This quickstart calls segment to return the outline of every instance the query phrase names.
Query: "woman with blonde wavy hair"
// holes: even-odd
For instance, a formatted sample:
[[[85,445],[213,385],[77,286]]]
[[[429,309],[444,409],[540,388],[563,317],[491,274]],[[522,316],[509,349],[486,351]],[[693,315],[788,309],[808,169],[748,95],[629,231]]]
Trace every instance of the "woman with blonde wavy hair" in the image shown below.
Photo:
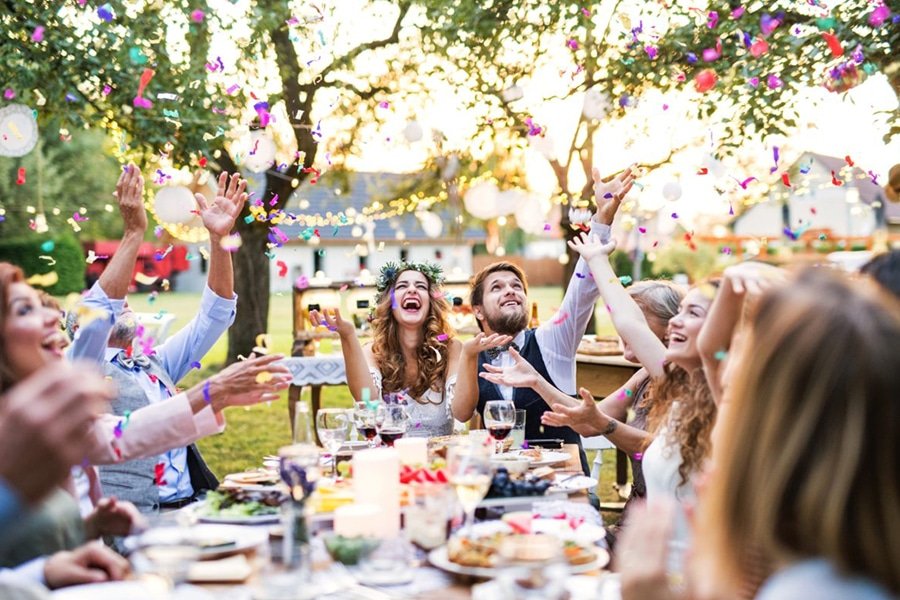
[[[364,347],[360,346],[353,323],[342,319],[338,309],[329,314],[312,311],[309,316],[314,325],[323,325],[339,334],[347,371],[348,384],[355,399],[362,400],[365,388],[370,390],[370,397],[376,400],[387,394],[401,394],[405,397],[411,425],[407,437],[425,437],[447,435],[453,431],[452,404],[461,345],[454,337],[448,321],[450,307],[441,290],[443,276],[439,266],[429,263],[389,263],[383,267],[376,284],[377,292],[375,311],[372,323],[373,341]]]

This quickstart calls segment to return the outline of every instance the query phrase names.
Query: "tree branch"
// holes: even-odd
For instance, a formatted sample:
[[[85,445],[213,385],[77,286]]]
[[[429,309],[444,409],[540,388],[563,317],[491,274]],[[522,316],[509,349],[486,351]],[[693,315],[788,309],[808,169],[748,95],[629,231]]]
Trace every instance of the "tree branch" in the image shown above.
[[[409,0],[402,0],[399,4],[400,11],[395,22],[391,33],[388,37],[381,39],[372,41],[358,45],[341,57],[337,58],[320,72],[323,79],[333,70],[349,66],[357,56],[367,51],[385,47],[399,42],[399,33],[403,20],[407,13],[411,4]]]

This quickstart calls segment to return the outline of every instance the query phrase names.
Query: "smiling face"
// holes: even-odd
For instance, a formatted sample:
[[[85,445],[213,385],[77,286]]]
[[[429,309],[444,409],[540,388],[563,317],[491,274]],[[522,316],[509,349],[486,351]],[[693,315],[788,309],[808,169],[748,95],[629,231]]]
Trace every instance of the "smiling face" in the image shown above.
[[[59,324],[59,313],[55,310],[43,306],[37,292],[24,282],[15,282],[10,284],[7,293],[6,315],[3,322],[2,341],[3,353],[9,369],[16,381],[22,380],[50,362],[61,360],[68,341]]]
[[[682,302],[679,312],[669,321],[668,332],[668,348],[665,355],[667,360],[688,371],[701,367],[701,360],[697,347],[697,341],[700,331],[705,320],[712,301],[710,297],[700,288],[694,288],[687,294]]]
[[[482,303],[473,307],[473,312],[488,333],[497,333],[514,336],[526,328],[528,321],[528,314],[526,306],[526,297],[524,284],[516,274],[510,271],[497,271],[488,275],[484,281]]]
[[[108,342],[109,347],[125,349],[131,345],[136,335],[137,327],[137,321],[133,312],[126,301],[121,311],[112,328]]]
[[[425,323],[430,307],[429,281],[425,275],[415,270],[408,270],[403,272],[398,276],[392,292],[392,313],[395,319],[401,326],[418,327]]]

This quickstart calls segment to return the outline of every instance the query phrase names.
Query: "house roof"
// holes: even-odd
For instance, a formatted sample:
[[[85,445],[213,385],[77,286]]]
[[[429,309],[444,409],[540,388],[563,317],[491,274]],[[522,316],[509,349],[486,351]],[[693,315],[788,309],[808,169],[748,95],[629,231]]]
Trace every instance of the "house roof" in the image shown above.
[[[348,174],[349,189],[339,192],[321,180],[313,185],[306,181],[293,193],[283,210],[294,215],[320,215],[345,213],[350,209],[358,215],[375,200],[391,199],[392,191],[401,186],[412,182],[416,174],[406,174],[367,172],[353,172]],[[406,242],[428,242],[437,241],[427,236],[418,217],[411,212],[394,217],[375,221],[374,238],[376,242],[398,243],[397,233],[402,231]],[[322,241],[358,242],[362,239],[351,234],[357,221],[348,217],[348,225],[333,227],[327,225],[319,229]],[[457,216],[446,202],[433,207],[431,211],[441,218],[443,229],[438,239],[443,243],[456,241],[449,231],[449,226]],[[470,227],[462,232],[461,242],[469,244],[483,241],[486,237],[483,229]],[[278,226],[289,238],[297,238],[308,226],[297,224]]]

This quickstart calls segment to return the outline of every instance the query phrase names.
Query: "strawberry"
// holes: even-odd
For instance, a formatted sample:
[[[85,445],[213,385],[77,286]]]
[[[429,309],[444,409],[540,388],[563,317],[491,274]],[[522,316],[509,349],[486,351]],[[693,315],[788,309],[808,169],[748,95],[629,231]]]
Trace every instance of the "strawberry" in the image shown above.
[[[448,478],[444,469],[443,468],[436,470],[436,478],[437,482],[442,483],[448,483]]]

